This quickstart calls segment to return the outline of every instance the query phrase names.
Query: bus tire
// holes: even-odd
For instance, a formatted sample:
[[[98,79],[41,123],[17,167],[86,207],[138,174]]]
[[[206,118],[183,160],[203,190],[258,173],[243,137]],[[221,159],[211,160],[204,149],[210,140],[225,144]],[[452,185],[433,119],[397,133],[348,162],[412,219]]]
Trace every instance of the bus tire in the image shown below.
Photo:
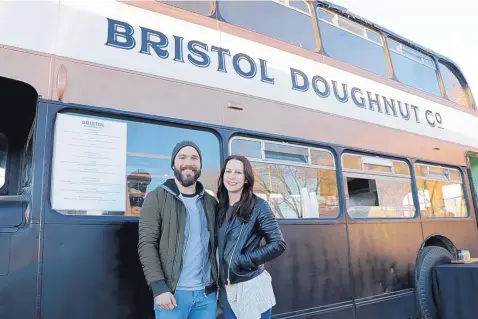
[[[451,253],[444,248],[436,246],[428,246],[421,251],[417,260],[415,279],[415,285],[417,301],[420,315],[420,318],[427,319],[438,319],[437,309],[433,299],[432,282],[432,270],[435,265],[448,264],[453,258]]]

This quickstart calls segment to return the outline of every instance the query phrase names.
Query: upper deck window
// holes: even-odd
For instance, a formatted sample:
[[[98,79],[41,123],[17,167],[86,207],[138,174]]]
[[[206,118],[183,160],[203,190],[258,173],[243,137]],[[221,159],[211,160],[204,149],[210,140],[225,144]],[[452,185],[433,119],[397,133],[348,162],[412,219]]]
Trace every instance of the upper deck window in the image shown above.
[[[55,125],[54,150],[52,170],[52,185],[51,200],[53,209],[65,214],[88,215],[138,216],[146,195],[168,179],[174,178],[174,173],[171,167],[171,153],[175,145],[182,140],[191,140],[199,146],[202,152],[202,168],[200,180],[209,194],[215,194],[220,167],[220,142],[213,133],[196,129],[143,122],[135,120],[123,120],[70,113],[58,115]]]
[[[271,0],[267,1],[219,1],[218,4],[219,13],[226,22],[300,47],[309,50],[316,50],[317,46],[314,32],[312,16],[311,17],[309,5],[303,1]]]
[[[317,11],[318,23],[323,47],[326,54],[333,58],[383,76],[388,77],[388,72],[381,35],[377,32],[364,26],[318,6]]]
[[[441,92],[439,86],[436,74],[436,67],[432,58],[410,47],[391,39],[387,39],[387,42],[394,71],[396,77],[400,82],[427,92],[437,96],[441,96]]]
[[[242,138],[234,138],[231,142],[231,153],[248,157],[253,166],[255,176],[254,194],[268,201],[277,218],[286,219],[321,218],[336,218],[339,213],[337,184],[334,157],[330,151],[298,145],[293,145],[262,140]]]
[[[155,0],[155,1],[176,7],[205,16],[210,16],[213,12],[213,1],[177,1],[159,0]]]
[[[6,136],[4,134],[0,133],[0,188],[5,184],[6,178],[6,170],[7,152],[8,144]]]
[[[446,93],[449,99],[454,102],[462,105],[470,107],[471,106],[470,101],[466,92],[454,72],[445,64],[439,63],[439,66],[445,88]]]

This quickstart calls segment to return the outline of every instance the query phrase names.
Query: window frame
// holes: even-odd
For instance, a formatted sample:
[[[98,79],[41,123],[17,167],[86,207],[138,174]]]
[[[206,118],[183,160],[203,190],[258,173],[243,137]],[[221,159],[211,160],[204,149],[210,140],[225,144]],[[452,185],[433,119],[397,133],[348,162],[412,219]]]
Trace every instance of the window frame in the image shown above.
[[[345,32],[347,32],[353,35],[361,38],[383,48],[384,48],[384,38],[382,33],[361,23],[355,21],[333,11],[327,9],[327,8],[320,6],[315,7],[316,15],[317,20],[337,28]],[[322,10],[330,14],[334,15],[334,18],[338,20],[343,19],[349,23],[357,25],[365,29],[366,30],[377,34],[381,42],[382,43],[378,43],[367,37],[365,37],[354,32],[337,24],[331,23],[324,19],[320,18],[318,10]]]
[[[416,49],[400,40],[390,36],[386,38],[388,50],[420,64],[431,69],[435,70],[435,72],[436,72],[438,68],[434,58],[433,55],[427,54],[424,53],[419,50]],[[403,53],[405,47],[405,51],[408,50],[417,55],[421,57],[422,61],[417,61],[419,60],[414,59],[411,57],[404,54]],[[388,41],[390,41],[394,42],[400,46],[402,52],[392,49],[389,44],[388,46]],[[434,66],[427,65],[427,64],[423,62],[423,60],[429,60],[433,65]],[[438,78],[437,81],[438,83]]]
[[[128,216],[124,215],[126,211],[119,215],[107,215],[103,214],[99,215],[90,215],[70,214],[54,209],[52,204],[53,188],[54,155],[55,139],[55,133],[57,114],[70,114],[78,116],[83,116],[115,121],[134,122],[141,124],[147,124],[179,129],[187,129],[212,134],[217,140],[218,144],[219,172],[224,159],[223,144],[223,139],[217,128],[218,126],[199,123],[194,123],[179,119],[172,120],[158,116],[140,114],[121,111],[107,111],[103,109],[89,106],[85,108],[71,107],[60,107],[52,116],[50,124],[50,142],[48,164],[48,171],[45,178],[47,179],[47,191],[45,197],[49,214],[48,219],[57,220],[64,220],[68,223],[96,223],[100,224],[111,223],[137,222],[140,216]],[[128,175],[124,175],[126,180]]]
[[[336,217],[332,218],[280,218],[276,219],[281,223],[290,224],[328,224],[340,221],[344,217],[342,206],[343,202],[340,181],[339,179],[337,161],[338,157],[326,146],[311,146],[306,143],[296,142],[279,142],[269,137],[263,137],[259,138],[246,136],[240,134],[230,136],[227,144],[228,150],[228,155],[233,155],[232,149],[232,145],[235,140],[243,140],[261,143],[261,159],[253,157],[245,156],[251,163],[256,163],[269,164],[283,166],[288,166],[327,170],[335,172],[337,191],[337,207],[338,213]],[[265,159],[264,148],[264,143],[269,143],[294,147],[307,148],[309,156],[308,164],[304,163],[303,164],[295,162],[270,159],[272,160]],[[315,165],[310,163],[311,161],[310,150],[324,151],[332,156],[333,166]]]
[[[462,171],[459,167],[426,162],[420,161],[416,161],[413,165],[415,185],[414,186],[417,197],[419,192],[418,190],[417,183],[418,180],[428,180],[438,182],[458,182],[452,179],[432,177],[427,177],[417,176],[415,173],[415,166],[419,165],[424,166],[431,167],[435,167],[439,168],[446,169],[458,172],[461,180],[460,182],[463,199],[465,201],[465,205],[467,212],[466,216],[455,217],[451,217],[441,216],[437,217],[424,215],[421,212],[420,202],[417,202],[418,213],[422,219],[428,220],[432,220],[457,221],[470,219],[471,217],[470,205],[468,195],[466,181],[464,175]]]
[[[307,0],[297,0],[305,3],[309,9],[309,14],[289,4],[289,0],[267,0],[267,2],[272,2],[283,7],[297,12],[303,15],[308,17],[310,20],[310,28],[312,35],[313,41],[315,44],[315,48],[311,49],[292,43],[283,39],[272,36],[268,34],[259,32],[246,27],[240,26],[229,21],[224,18],[220,8],[218,11],[217,8],[221,6],[217,4],[222,0],[213,0],[216,4],[216,12],[220,12],[222,14],[216,16],[216,18],[219,22],[225,23],[230,26],[240,29],[242,31],[251,32],[262,37],[266,37],[270,41],[278,41],[284,44],[310,52],[316,53],[320,52],[321,48],[321,41],[318,30],[316,14],[314,5]],[[268,43],[267,46],[271,46]]]
[[[296,11],[313,18],[313,8],[310,3],[306,0],[292,0],[295,1],[301,1],[306,4],[309,9],[309,13],[307,13],[295,7],[290,4],[290,0],[269,0],[271,1],[288,8]],[[219,0],[218,0],[216,1],[221,1]]]
[[[250,157],[246,156],[250,161],[273,164],[315,168],[333,170],[337,171],[336,158],[332,152],[326,148],[317,147],[313,146],[308,146],[298,143],[278,142],[271,139],[264,139],[248,137],[245,137],[241,135],[235,135],[230,138],[228,144],[228,148],[229,154],[232,154],[232,145],[233,141],[238,140],[243,140],[261,143],[261,158]],[[308,148],[308,163],[300,163],[291,161],[274,159],[265,159],[265,143],[301,148]],[[311,161],[311,150],[323,151],[328,153],[332,156],[334,167],[329,166],[312,164]]]
[[[377,221],[406,222],[416,220],[420,215],[415,196],[416,190],[416,184],[414,181],[412,169],[413,169],[408,160],[404,158],[396,158],[391,156],[366,153],[352,150],[343,151],[340,157],[340,166],[342,175],[340,177],[342,182],[344,195],[344,208],[346,215],[355,222]],[[347,198],[348,196],[348,188],[346,180],[348,176],[347,173],[358,176],[364,176],[365,179],[369,179],[376,177],[383,179],[398,180],[406,180],[410,181],[410,194],[412,195],[414,211],[413,216],[407,217],[377,217],[357,218],[352,216],[349,211],[349,207]],[[345,168],[343,164],[343,157],[348,155],[359,156],[360,158],[365,157],[376,158],[386,160],[394,161],[406,164],[408,168],[409,175],[381,172],[379,171],[361,170]],[[369,206],[372,207],[383,207],[381,206]],[[394,172],[394,167],[392,164],[392,169]]]

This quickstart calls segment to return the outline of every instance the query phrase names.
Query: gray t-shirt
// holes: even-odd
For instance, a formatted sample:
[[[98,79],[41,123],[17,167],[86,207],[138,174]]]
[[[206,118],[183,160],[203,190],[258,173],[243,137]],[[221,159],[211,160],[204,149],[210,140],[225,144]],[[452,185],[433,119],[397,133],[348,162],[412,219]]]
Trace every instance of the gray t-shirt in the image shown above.
[[[183,251],[183,261],[182,268],[177,286],[177,290],[199,290],[203,289],[209,284],[211,271],[208,253],[209,235],[205,213],[197,195],[192,196],[181,194],[180,197],[184,204],[187,211],[186,224],[185,239]]]

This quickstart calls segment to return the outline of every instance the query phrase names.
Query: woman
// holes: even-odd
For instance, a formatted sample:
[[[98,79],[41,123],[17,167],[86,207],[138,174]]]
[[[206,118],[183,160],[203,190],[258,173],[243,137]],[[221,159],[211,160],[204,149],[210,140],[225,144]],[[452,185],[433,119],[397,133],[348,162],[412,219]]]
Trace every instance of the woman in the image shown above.
[[[264,269],[264,264],[280,256],[286,250],[286,245],[274,215],[267,202],[253,194],[254,176],[251,164],[245,157],[233,155],[227,158],[219,178],[217,196],[218,200],[217,229],[218,259],[220,284],[218,305],[223,309],[225,319],[263,319],[271,317],[271,310],[275,303],[275,298],[269,273]],[[261,240],[265,239],[265,245],[261,245]]]

